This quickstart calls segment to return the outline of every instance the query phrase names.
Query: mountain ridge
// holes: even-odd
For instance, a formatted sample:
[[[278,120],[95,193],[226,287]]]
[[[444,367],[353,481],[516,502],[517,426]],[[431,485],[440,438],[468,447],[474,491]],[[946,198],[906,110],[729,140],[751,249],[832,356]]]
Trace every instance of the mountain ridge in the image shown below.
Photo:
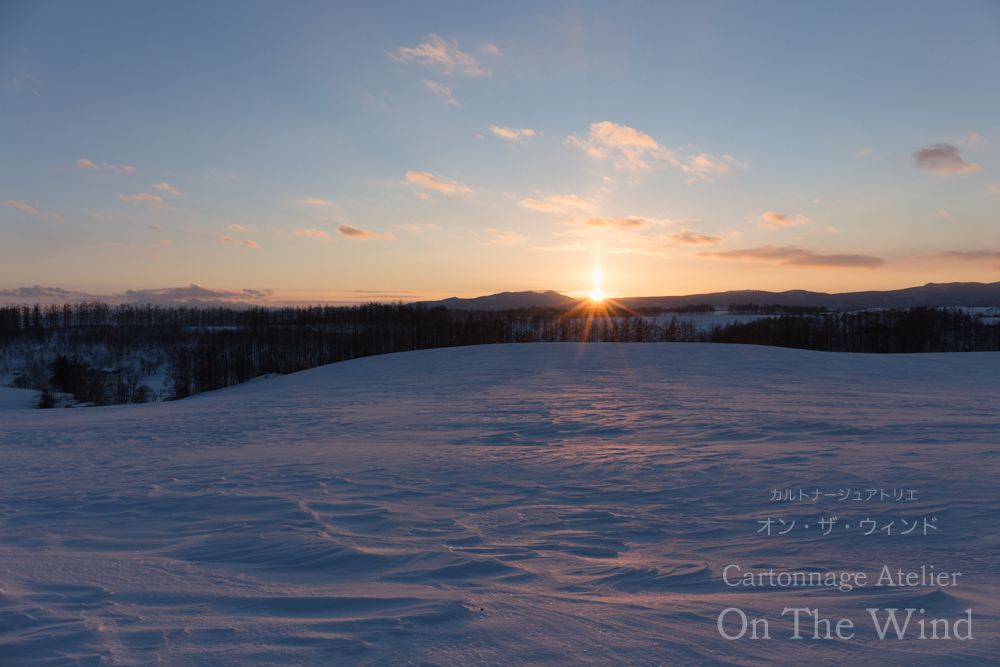
[[[615,303],[628,308],[655,307],[678,308],[690,305],[711,304],[721,311],[731,303],[755,303],[759,305],[805,306],[826,307],[832,310],[861,310],[871,308],[906,308],[918,306],[939,307],[1000,307],[1000,282],[987,283],[975,282],[955,282],[951,283],[930,283],[920,286],[891,290],[874,290],[854,292],[829,293],[795,289],[779,292],[760,290],[735,290],[674,296],[647,296],[614,298]],[[453,297],[441,300],[418,302],[428,306],[443,306],[455,310],[500,310],[536,307],[569,307],[586,300],[567,296],[553,290],[506,292],[480,297],[470,298]]]

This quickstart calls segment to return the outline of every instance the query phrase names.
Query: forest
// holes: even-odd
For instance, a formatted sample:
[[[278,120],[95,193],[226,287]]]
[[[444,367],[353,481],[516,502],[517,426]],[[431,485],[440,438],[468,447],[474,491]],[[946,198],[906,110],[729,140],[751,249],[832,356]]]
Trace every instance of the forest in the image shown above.
[[[12,385],[41,391],[40,404],[56,404],[54,395],[72,395],[77,402],[96,405],[176,399],[237,384],[265,374],[287,374],[326,364],[380,354],[447,347],[507,343],[592,342],[646,343],[689,342],[763,345],[836,352],[875,353],[913,353],[1000,350],[1000,323],[960,309],[922,307],[840,313],[817,309],[783,310],[775,305],[733,304],[732,312],[763,314],[749,321],[699,325],[693,316],[656,317],[656,312],[631,313],[616,307],[536,308],[496,311],[461,311],[403,303],[281,308],[197,308],[123,304],[114,307],[98,301],[58,305],[0,306],[0,376],[12,377]],[[147,379],[159,375],[164,380],[159,391],[147,385]],[[711,312],[704,305],[685,310],[691,314]]]

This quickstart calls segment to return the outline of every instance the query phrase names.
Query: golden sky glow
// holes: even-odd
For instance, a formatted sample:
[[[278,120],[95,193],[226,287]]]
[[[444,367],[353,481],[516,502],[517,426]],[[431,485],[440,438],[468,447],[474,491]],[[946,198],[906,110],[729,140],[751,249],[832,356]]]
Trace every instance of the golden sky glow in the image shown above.
[[[606,6],[466,6],[462,13],[400,5],[345,10],[339,5],[177,7],[166,14],[149,4],[118,5],[66,5],[57,13],[28,3],[0,39],[0,102],[5,110],[0,192],[0,302],[187,293],[191,285],[220,299],[278,303],[409,301],[526,290],[621,296],[693,294],[736,289],[842,291],[901,288],[931,282],[1000,281],[1000,94],[996,4],[927,5],[903,17],[891,8],[841,4],[803,6],[798,12],[734,3],[721,13],[700,5],[650,3],[637,13]],[[194,23],[213,28],[176,38]]]

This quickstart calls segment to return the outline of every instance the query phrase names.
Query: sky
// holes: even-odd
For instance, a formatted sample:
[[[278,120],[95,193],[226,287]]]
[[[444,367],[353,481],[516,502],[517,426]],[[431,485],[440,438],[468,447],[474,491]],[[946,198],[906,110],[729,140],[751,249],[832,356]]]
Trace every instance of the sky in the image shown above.
[[[7,2],[0,11],[0,302],[212,298],[260,303],[340,303],[432,299],[525,290],[590,291],[597,266],[605,293],[625,296],[693,294],[735,289],[845,291],[900,288],[929,283],[1000,280],[1000,2],[862,2],[366,3]]]

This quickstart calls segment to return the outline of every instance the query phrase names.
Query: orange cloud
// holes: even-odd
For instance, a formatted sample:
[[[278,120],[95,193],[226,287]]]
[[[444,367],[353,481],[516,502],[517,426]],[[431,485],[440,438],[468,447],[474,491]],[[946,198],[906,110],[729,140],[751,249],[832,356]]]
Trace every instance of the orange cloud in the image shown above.
[[[489,126],[489,130],[498,136],[511,141],[515,141],[519,143],[526,143],[533,138],[541,134],[534,130],[526,128],[521,129],[505,127]]]
[[[740,250],[704,252],[697,253],[696,256],[721,260],[752,261],[771,263],[781,266],[847,268],[863,268],[874,269],[884,264],[885,260],[875,257],[853,254],[830,254],[793,246],[780,247],[768,245]]]
[[[688,184],[698,180],[714,182],[714,176],[719,174],[730,173],[734,173],[735,169],[725,162],[714,160],[712,155],[704,153],[697,155],[687,156],[688,163],[680,165],[684,172],[693,174],[692,178],[688,180]]]
[[[330,202],[322,199],[310,197],[306,197],[306,198],[302,200],[303,203],[311,205],[326,206],[334,206],[333,202]]]
[[[63,217],[55,213],[48,211],[36,209],[36,208],[23,202],[14,200],[6,200],[2,203],[5,207],[14,209],[40,216],[41,217],[57,220],[62,220]]]
[[[530,198],[520,201],[519,205],[523,207],[542,212],[566,213],[574,210],[579,211],[590,211],[595,209],[597,205],[593,200],[588,199],[584,199],[572,194],[567,195],[556,195],[548,196],[540,200]]]
[[[379,234],[358,228],[345,224],[341,224],[337,229],[338,232],[349,238],[360,239],[382,238],[388,241],[393,241],[393,236],[391,233]]]
[[[682,229],[672,234],[662,233],[650,234],[645,230],[683,222],[693,224],[701,221],[695,220],[678,221],[637,216],[619,217],[594,217],[574,218],[567,216],[558,219],[564,224],[571,226],[567,232],[557,232],[557,236],[568,237],[569,242],[558,246],[538,247],[533,249],[553,251],[572,251],[598,247],[602,253],[611,254],[664,255],[680,255],[677,245],[716,245],[723,242],[723,237]]]
[[[12,200],[8,200],[4,201],[4,207],[6,207],[15,209],[34,214],[40,214],[37,210],[31,206],[23,202]]]
[[[800,214],[794,218],[775,212],[767,212],[757,217],[759,223],[758,228],[765,229],[778,229],[783,226],[796,226],[810,223],[810,219]]]
[[[180,192],[165,182],[153,186],[157,189],[161,190],[169,194],[176,196],[183,196]]]
[[[319,238],[327,240],[331,240],[326,232],[321,230],[307,229],[297,229],[292,232],[297,235],[313,238]]]
[[[413,48],[405,47],[398,48],[396,54],[386,54],[392,58],[403,63],[414,62],[419,64],[435,66],[442,68],[445,74],[450,75],[457,71],[469,76],[477,76],[487,74],[480,67],[477,59],[473,56],[460,50],[456,39],[446,40],[435,34],[427,36],[427,41]]]
[[[258,247],[258,244],[250,240],[240,240],[234,239],[220,234],[216,234],[214,238],[225,244],[243,244],[254,248]]]
[[[246,232],[248,230],[242,226],[238,224],[229,224],[231,225],[227,225],[227,229],[234,231]]]
[[[165,209],[170,207],[158,196],[146,193],[137,193],[136,195],[126,196],[122,194],[118,194],[117,196],[124,201],[135,203],[146,203],[156,209]]]
[[[125,165],[112,165],[105,163],[99,166],[87,159],[81,159],[76,161],[77,167],[81,169],[105,171],[111,171],[125,173],[131,173],[136,171],[136,167]]]
[[[736,172],[734,165],[748,166],[725,154],[722,160],[715,160],[713,155],[705,153],[698,155],[679,156],[669,149],[661,145],[649,135],[636,129],[607,121],[591,124],[587,138],[582,140],[574,135],[568,136],[564,143],[568,147],[581,149],[595,159],[611,158],[616,169],[633,171],[650,171],[654,166],[669,167],[679,167],[691,176],[687,183],[701,181],[714,181],[717,175]]]
[[[927,148],[921,149],[913,153],[914,164],[916,168],[925,169],[937,176],[946,176],[954,174],[965,174],[974,172],[982,169],[979,165],[966,162],[961,157],[957,148],[948,144],[939,143]]]
[[[650,136],[631,127],[618,125],[608,121],[590,124],[587,140],[580,140],[574,134],[567,138],[565,145],[582,149],[593,158],[602,159],[613,157],[615,168],[622,169],[648,171],[656,160],[665,160],[672,164],[679,164],[673,153],[660,145]]]
[[[509,245],[523,242],[527,240],[527,237],[510,230],[504,231],[496,229],[487,229],[488,232],[495,237],[486,245],[494,245],[498,244],[503,245]]]
[[[675,242],[684,245],[717,245],[723,242],[723,238],[721,236],[696,232],[691,230],[684,229],[672,234],[668,237]]]
[[[460,107],[464,105],[456,100],[454,98],[449,87],[445,86],[434,81],[424,79],[420,79],[424,84],[437,95],[440,100],[446,104]]]
[[[445,195],[457,195],[474,196],[474,191],[463,183],[425,172],[407,171],[406,178],[408,182],[429,191],[438,192]]]
[[[170,245],[174,245],[174,242],[167,240],[161,240],[156,243],[156,245],[164,245],[168,246]]]
[[[573,225],[580,225],[594,229],[623,230],[637,230],[644,227],[671,225],[679,221],[635,216],[601,217],[574,218],[570,216],[563,216],[558,219],[562,224]],[[684,220],[680,222],[695,223],[701,222],[696,220]]]
[[[580,221],[587,227],[597,228],[639,229],[644,223],[646,219],[639,217],[615,217],[611,218],[603,217],[591,217]],[[571,218],[566,218],[561,221],[568,224],[577,222]]]

